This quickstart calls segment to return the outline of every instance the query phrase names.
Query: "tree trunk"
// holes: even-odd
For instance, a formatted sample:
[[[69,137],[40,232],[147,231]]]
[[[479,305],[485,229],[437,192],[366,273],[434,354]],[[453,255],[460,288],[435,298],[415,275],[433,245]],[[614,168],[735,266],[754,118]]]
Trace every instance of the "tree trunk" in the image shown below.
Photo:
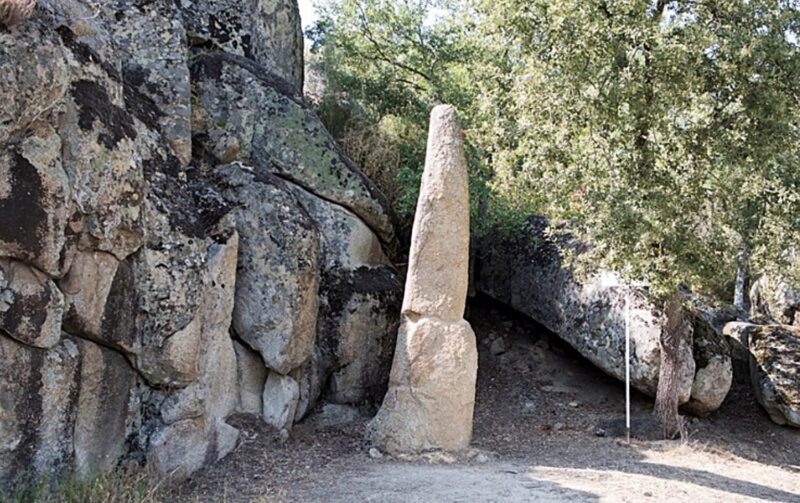
[[[734,299],[734,304],[736,308],[743,311],[746,309],[745,300],[745,289],[747,278],[747,263],[749,258],[749,254],[746,245],[742,244],[737,257],[737,272],[735,284]]]
[[[687,338],[691,328],[685,316],[678,295],[675,294],[667,300],[664,308],[666,321],[662,329],[660,340],[661,357],[660,370],[654,413],[662,428],[665,439],[673,439],[682,434],[683,428],[683,418],[679,415],[678,406],[680,359],[679,351],[681,342]]]

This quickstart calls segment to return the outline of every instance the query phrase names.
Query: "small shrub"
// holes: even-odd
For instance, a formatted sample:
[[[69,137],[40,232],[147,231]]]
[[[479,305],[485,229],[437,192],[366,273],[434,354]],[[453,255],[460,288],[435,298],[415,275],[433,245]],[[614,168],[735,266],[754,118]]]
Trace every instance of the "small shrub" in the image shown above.
[[[368,123],[364,121],[352,121],[342,134],[341,139],[342,147],[348,155],[362,170],[369,178],[379,186],[386,197],[392,202],[396,200],[400,191],[395,179],[400,165],[400,153],[397,145],[381,131],[377,125]]]
[[[138,470],[126,473],[116,472],[89,478],[85,480],[79,478],[75,475],[67,475],[55,480],[45,478],[40,480],[36,483],[19,489],[10,496],[5,496],[0,492],[0,503],[161,503],[166,501],[165,492],[152,476],[145,472]]]
[[[11,27],[27,20],[30,18],[36,5],[36,0],[0,0],[0,25]]]

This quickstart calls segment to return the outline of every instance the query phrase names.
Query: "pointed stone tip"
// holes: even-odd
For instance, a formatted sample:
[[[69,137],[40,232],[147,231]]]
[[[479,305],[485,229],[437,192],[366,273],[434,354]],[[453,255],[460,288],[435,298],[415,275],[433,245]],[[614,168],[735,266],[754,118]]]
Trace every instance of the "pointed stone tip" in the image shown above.
[[[454,106],[445,104],[443,105],[438,105],[433,108],[431,115],[432,120],[440,119],[439,120],[455,119],[459,118],[457,112]]]

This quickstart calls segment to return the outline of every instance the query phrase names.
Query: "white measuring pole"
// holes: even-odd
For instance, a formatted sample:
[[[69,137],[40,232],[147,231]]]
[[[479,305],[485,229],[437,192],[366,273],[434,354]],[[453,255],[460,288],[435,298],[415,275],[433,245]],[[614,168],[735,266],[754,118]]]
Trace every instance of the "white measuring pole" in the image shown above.
[[[626,439],[629,444],[630,442],[631,421],[630,400],[630,304],[630,299],[629,292],[626,292],[625,301],[625,384],[626,410]]]

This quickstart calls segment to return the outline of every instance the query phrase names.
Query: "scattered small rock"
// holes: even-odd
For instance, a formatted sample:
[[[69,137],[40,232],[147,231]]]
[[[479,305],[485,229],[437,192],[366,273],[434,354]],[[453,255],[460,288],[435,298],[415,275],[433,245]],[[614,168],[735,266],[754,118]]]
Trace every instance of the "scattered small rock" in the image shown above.
[[[569,406],[573,408],[577,408],[579,406],[579,402],[575,401],[573,401],[569,403]]]
[[[598,428],[600,427],[596,428],[595,427],[594,432],[595,436],[600,437],[605,437],[606,435],[606,431],[602,428]]]
[[[564,423],[558,422],[553,426],[553,430],[557,431],[561,431],[565,429],[566,425]]]
[[[369,449],[369,456],[373,459],[379,459],[383,458],[383,453],[382,455],[381,451],[374,447],[373,447]]]
[[[457,462],[457,458],[451,454],[447,452],[443,451],[434,451],[422,455],[422,458],[426,460],[429,464],[453,464]]]
[[[505,339],[499,338],[493,341],[490,348],[490,352],[495,356],[505,353],[508,349]]]

